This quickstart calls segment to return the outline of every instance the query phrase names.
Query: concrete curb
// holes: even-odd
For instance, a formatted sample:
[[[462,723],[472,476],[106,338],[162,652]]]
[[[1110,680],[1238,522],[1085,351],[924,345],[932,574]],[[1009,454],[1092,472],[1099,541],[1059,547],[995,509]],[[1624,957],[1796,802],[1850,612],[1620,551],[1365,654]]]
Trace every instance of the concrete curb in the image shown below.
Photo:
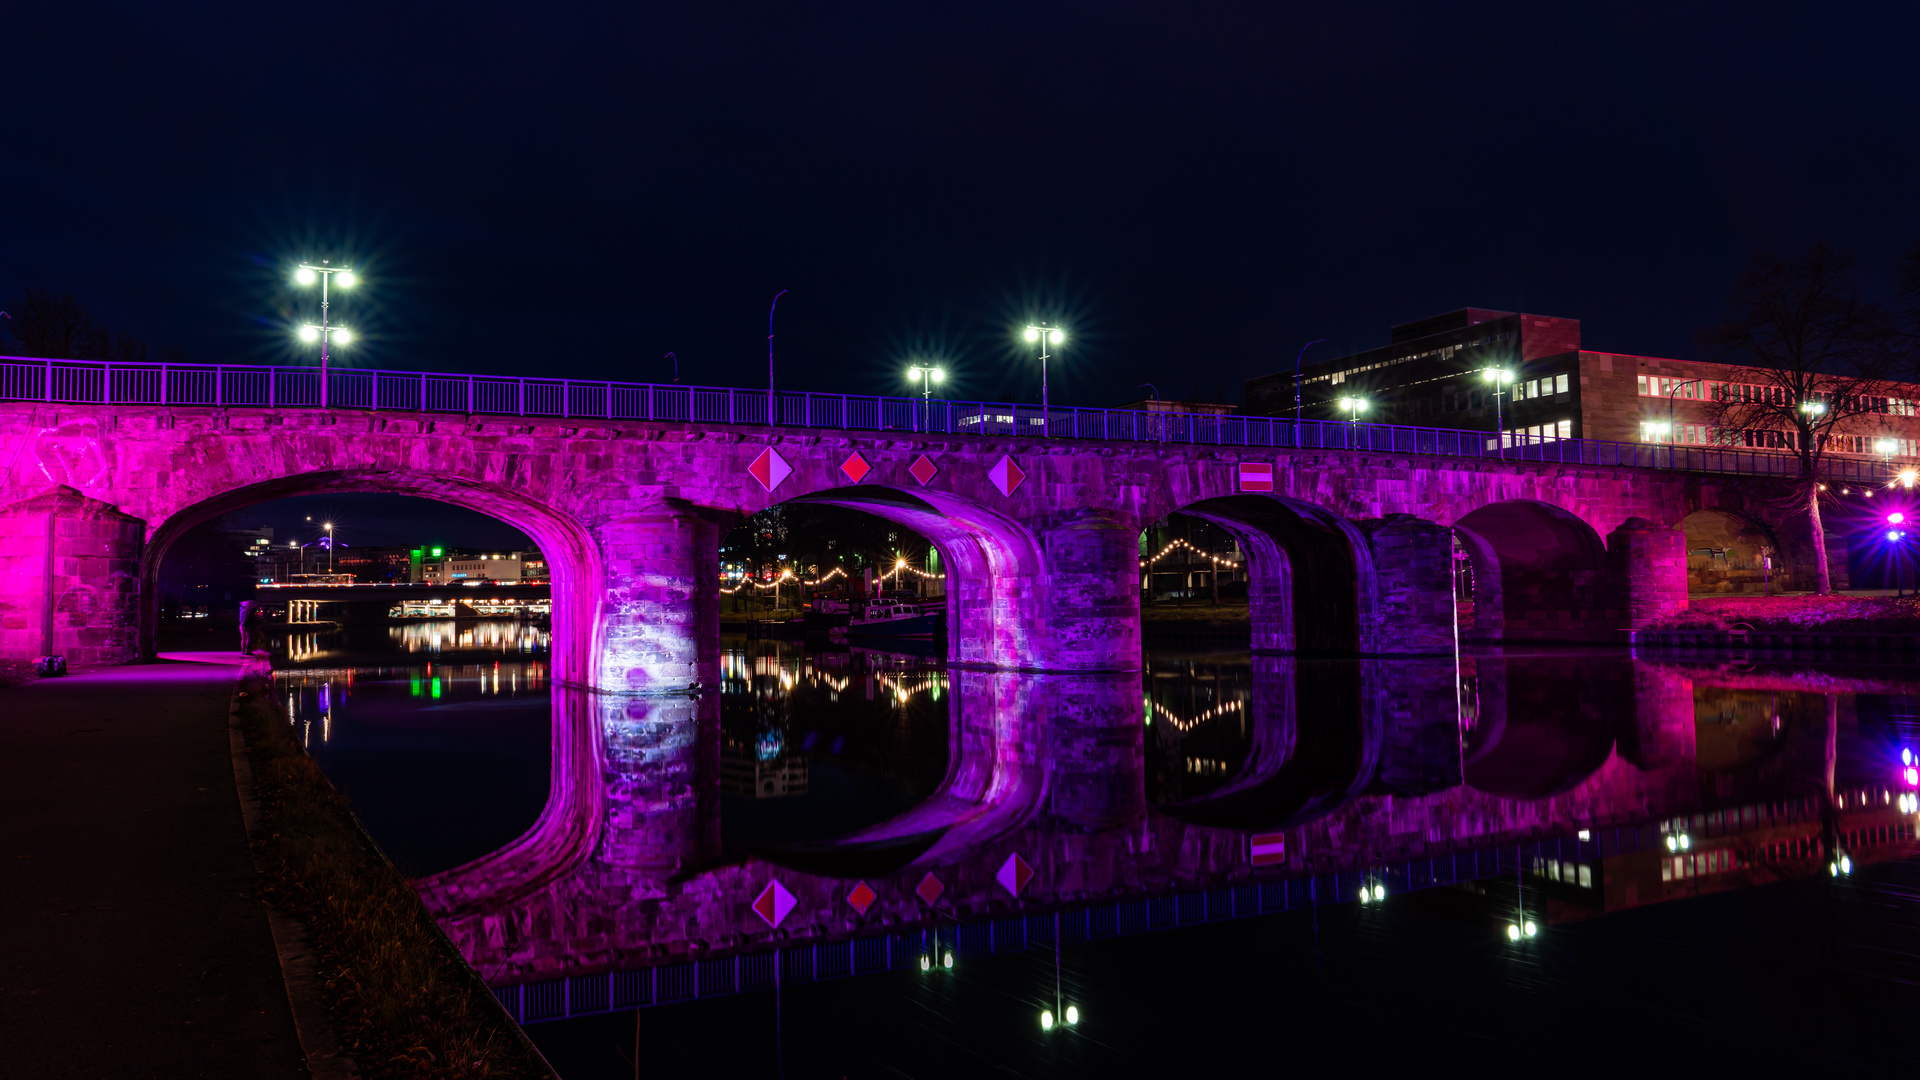
[[[268,906],[268,917],[301,1049],[310,1075],[315,1080],[358,1080],[362,1076],[353,1057],[342,1050],[323,996],[323,987],[303,923]],[[237,696],[229,700],[230,745],[237,792],[250,847],[258,840],[260,814],[246,747],[238,719],[239,704]],[[254,857],[255,870],[265,873],[256,853]]]

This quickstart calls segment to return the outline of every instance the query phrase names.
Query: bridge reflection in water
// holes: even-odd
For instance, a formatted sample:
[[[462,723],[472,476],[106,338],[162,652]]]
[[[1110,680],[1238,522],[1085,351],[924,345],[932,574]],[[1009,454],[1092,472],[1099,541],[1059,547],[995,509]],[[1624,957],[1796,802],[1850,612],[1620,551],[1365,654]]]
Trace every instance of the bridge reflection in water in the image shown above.
[[[1725,887],[1817,873],[1842,852],[1855,862],[1886,856],[1911,840],[1913,815],[1902,811],[1897,748],[1913,732],[1871,720],[1920,692],[1910,673],[1809,672],[1742,665],[1636,662],[1620,651],[1483,652],[1461,658],[1354,660],[1155,654],[1143,673],[1058,675],[952,670],[916,657],[861,651],[819,654],[771,643],[725,656],[723,686],[699,697],[624,697],[555,688],[550,796],[534,828],[501,850],[418,883],[429,908],[515,1012],[528,1022],[772,985],[776,962],[788,979],[911,966],[931,948],[1004,949],[1145,929],[1506,875],[1555,892],[1515,925],[1591,914]],[[792,909],[754,903],[776,885]]]

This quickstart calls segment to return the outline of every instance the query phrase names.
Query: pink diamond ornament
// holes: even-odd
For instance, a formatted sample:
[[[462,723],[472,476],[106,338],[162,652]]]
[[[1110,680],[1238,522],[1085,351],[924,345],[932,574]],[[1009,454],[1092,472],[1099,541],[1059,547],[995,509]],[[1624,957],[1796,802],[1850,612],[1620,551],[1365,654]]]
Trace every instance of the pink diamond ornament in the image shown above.
[[[791,466],[770,446],[762,452],[748,468],[749,474],[769,492],[777,488],[793,471]]]
[[[1034,870],[1017,852],[1009,855],[996,874],[996,881],[1012,895],[1017,898],[1034,875]]]
[[[921,454],[909,468],[910,473],[923,488],[932,481],[939,471],[938,466],[925,454]]]
[[[1009,497],[1020,487],[1027,475],[1010,456],[1004,456],[989,470],[989,479],[1002,494]]]
[[[915,891],[926,904],[934,905],[945,890],[944,883],[933,872],[928,872],[916,887]]]
[[[847,902],[857,910],[860,914],[864,915],[877,898],[877,893],[862,879],[847,896]]]
[[[793,909],[797,903],[796,898],[776,879],[772,879],[752,904],[752,910],[758,915],[772,928],[776,928]]]
[[[849,456],[840,466],[840,470],[854,483],[858,483],[871,471],[872,467],[857,450]]]

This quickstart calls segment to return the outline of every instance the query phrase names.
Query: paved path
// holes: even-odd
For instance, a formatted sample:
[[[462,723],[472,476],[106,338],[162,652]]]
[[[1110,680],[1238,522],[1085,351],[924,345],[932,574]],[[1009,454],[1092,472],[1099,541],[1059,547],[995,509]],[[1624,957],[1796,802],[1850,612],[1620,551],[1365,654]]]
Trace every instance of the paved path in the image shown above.
[[[175,662],[107,669],[0,690],[0,1077],[304,1078],[301,1052],[264,906],[250,897],[256,885],[231,772],[227,711],[237,659],[222,664]]]

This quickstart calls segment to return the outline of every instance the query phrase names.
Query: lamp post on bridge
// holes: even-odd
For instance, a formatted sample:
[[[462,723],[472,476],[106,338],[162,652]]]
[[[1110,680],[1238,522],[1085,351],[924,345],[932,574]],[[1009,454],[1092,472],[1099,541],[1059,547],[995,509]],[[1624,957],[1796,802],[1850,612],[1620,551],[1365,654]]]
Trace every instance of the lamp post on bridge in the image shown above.
[[[1043,435],[1050,434],[1050,419],[1047,374],[1047,365],[1050,358],[1049,346],[1063,344],[1065,337],[1064,331],[1058,328],[1041,325],[1026,325],[1023,336],[1028,343],[1038,343],[1040,353],[1039,358],[1042,370]]]
[[[1349,434],[1348,443],[1350,450],[1356,440],[1357,420],[1359,415],[1367,410],[1369,404],[1366,399],[1359,397],[1342,397],[1339,402],[1340,408],[1349,414]]]
[[[337,276],[340,288],[351,289],[358,283],[357,274],[349,267],[330,267],[328,259],[317,266],[303,263],[295,271],[294,282],[301,286],[311,286],[317,282],[322,289],[321,320],[319,325],[303,324],[298,333],[301,340],[308,343],[319,342],[321,351],[320,407],[326,408],[330,406],[329,362],[329,344],[350,345],[354,336],[352,331],[345,327],[335,327],[330,324],[330,288]]]
[[[1496,406],[1496,442],[1498,456],[1503,459],[1506,440],[1502,406],[1503,388],[1513,382],[1514,374],[1510,369],[1498,368],[1482,369],[1483,381],[1494,385],[1493,396]]]
[[[944,380],[944,370],[936,366],[915,364],[908,369],[908,378],[918,377],[923,382],[923,392],[922,431],[930,431],[930,386]]]
[[[1329,339],[1316,339],[1302,346],[1296,357],[1296,369],[1294,383],[1295,401],[1294,445],[1297,449],[1300,445],[1299,433],[1302,416],[1302,385],[1300,380],[1301,366],[1305,351],[1315,344],[1323,343]]]
[[[1667,394],[1669,402],[1669,414],[1667,424],[1667,432],[1669,436],[1669,467],[1672,467],[1674,456],[1673,446],[1677,443],[1677,428],[1674,417],[1674,402],[1675,396],[1682,387],[1692,384],[1703,383],[1704,379],[1696,378],[1675,383],[1671,386]]]

